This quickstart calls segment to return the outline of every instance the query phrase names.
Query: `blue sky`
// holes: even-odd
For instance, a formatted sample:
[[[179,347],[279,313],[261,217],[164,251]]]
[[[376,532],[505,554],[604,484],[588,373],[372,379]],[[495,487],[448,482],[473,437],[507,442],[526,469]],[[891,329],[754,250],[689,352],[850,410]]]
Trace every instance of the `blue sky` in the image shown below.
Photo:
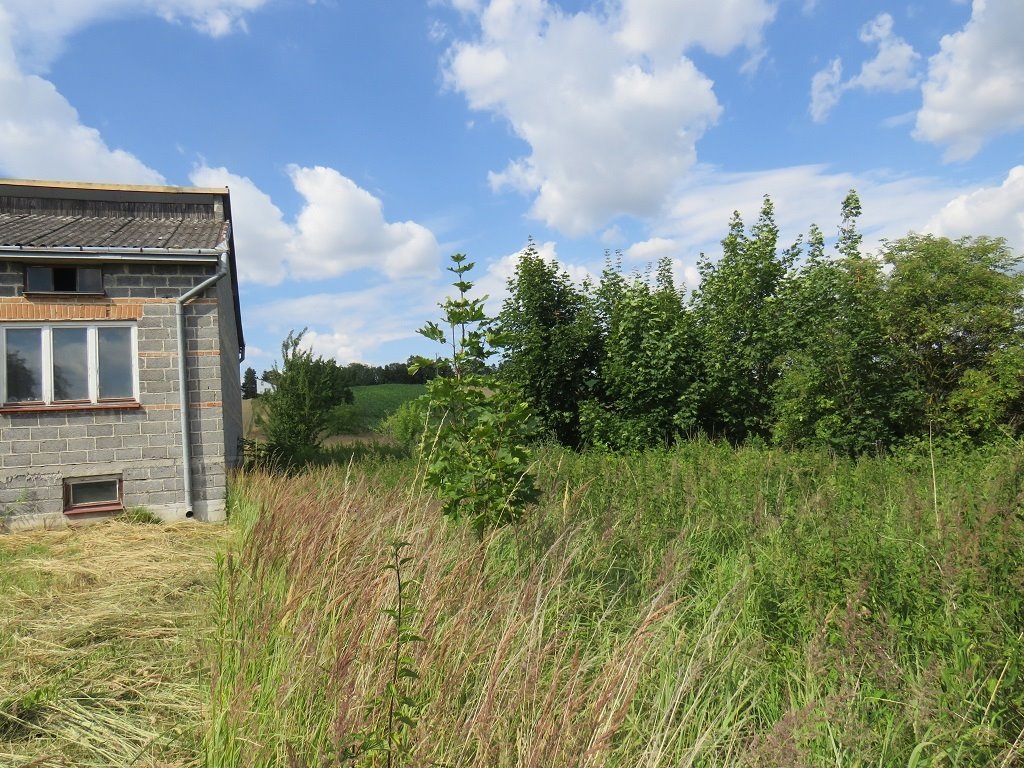
[[[272,365],[286,332],[308,326],[312,347],[342,363],[398,361],[430,347],[414,334],[447,292],[447,254],[463,250],[478,263],[477,279],[495,309],[528,235],[578,279],[601,272],[605,250],[622,250],[627,267],[641,269],[662,255],[674,258],[680,279],[693,287],[698,253],[715,254],[733,208],[752,221],[764,193],[773,196],[784,238],[792,240],[812,222],[834,233],[841,199],[851,186],[861,194],[868,245],[912,231],[1005,236],[1017,251],[1024,249],[1024,53],[1017,38],[1024,25],[1024,3],[1014,0],[882,2],[834,0],[304,0],[0,0],[0,174],[8,177],[231,187],[249,360],[259,371]]]

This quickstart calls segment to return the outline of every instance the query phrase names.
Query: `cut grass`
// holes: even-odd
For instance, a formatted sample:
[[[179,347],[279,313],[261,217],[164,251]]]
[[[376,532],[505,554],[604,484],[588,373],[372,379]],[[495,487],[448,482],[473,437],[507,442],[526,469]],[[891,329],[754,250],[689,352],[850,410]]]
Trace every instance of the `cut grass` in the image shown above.
[[[0,765],[67,766],[196,766],[196,745],[201,737],[206,703],[203,646],[210,621],[207,607],[213,570],[213,554],[227,535],[226,527],[189,524],[158,526],[117,520],[75,529],[29,532],[0,536]]]

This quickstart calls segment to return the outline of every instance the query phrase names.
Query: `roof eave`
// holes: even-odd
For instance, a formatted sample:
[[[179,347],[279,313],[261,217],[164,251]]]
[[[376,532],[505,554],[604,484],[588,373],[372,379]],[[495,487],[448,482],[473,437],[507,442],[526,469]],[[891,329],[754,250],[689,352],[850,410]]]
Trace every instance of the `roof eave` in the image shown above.
[[[80,246],[49,247],[11,245],[0,245],[0,253],[10,260],[66,260],[70,259],[120,261],[162,261],[166,262],[183,261],[198,261],[205,262],[214,261],[228,248],[195,248],[185,249],[150,247],[126,247]]]

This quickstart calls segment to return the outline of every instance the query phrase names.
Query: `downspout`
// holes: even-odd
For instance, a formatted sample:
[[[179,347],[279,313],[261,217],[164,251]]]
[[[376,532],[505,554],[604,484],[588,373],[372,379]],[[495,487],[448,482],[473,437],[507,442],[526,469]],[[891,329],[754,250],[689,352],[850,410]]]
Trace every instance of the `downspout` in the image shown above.
[[[182,447],[183,475],[186,510],[185,517],[192,518],[194,514],[193,507],[193,494],[191,472],[191,438],[189,424],[186,355],[184,304],[216,283],[228,274],[228,253],[225,249],[219,256],[217,273],[180,296],[176,301],[177,341]]]

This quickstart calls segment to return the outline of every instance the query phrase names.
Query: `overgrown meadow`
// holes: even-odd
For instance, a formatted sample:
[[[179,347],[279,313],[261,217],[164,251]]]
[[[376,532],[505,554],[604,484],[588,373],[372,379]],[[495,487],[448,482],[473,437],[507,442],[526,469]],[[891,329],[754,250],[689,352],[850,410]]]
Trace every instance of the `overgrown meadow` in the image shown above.
[[[0,539],[0,762],[11,765],[290,766],[376,765],[531,766],[1017,765],[1024,754],[1022,602],[1024,591],[1024,460],[1017,444],[973,451],[848,459],[821,453],[732,447],[700,441],[631,458],[544,449],[536,466],[541,499],[517,524],[478,537],[470,527],[450,522],[419,488],[413,460],[377,458],[285,476],[255,472],[236,478],[228,528],[112,523],[71,531],[12,535]]]
[[[238,542],[219,563],[209,714],[202,755],[205,765],[334,765],[348,757],[358,765],[541,766],[1016,765],[1024,756],[1024,682],[1021,678],[1024,586],[1024,463],[1017,445],[966,454],[849,459],[697,442],[631,459],[548,450],[538,461],[543,500],[516,525],[478,537],[442,518],[435,504],[385,478],[331,469],[281,480],[257,473],[239,481],[233,510]],[[399,573],[390,566],[395,542],[408,542]],[[397,618],[398,575],[404,580],[402,615]]]

